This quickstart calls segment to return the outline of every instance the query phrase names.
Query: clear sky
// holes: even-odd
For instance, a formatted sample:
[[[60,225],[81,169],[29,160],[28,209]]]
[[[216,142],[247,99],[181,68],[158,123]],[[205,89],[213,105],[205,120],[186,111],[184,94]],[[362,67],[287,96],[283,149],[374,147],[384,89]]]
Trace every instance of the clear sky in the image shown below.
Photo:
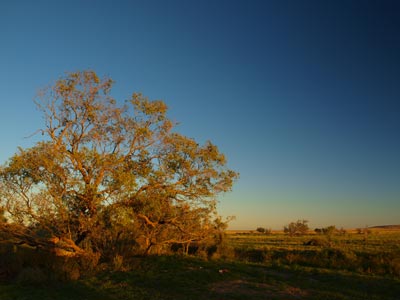
[[[400,1],[326,1],[268,0],[152,1],[80,1],[6,0],[0,3],[0,163],[4,163],[20,147],[31,147],[41,136],[25,138],[43,125],[42,115],[36,110],[33,100],[38,90],[70,71],[93,69],[100,75],[108,75],[116,81],[113,95],[122,101],[129,98],[132,92],[141,92],[153,99],[162,99],[169,105],[169,117],[180,122],[179,131],[202,142],[208,139],[215,143],[228,158],[229,166],[241,175],[232,192],[222,196],[219,211],[224,216],[235,215],[238,219],[230,225],[230,229],[254,229],[259,226],[280,229],[290,221],[309,219],[311,228],[335,224],[339,227],[363,227],[367,225],[400,224]]]

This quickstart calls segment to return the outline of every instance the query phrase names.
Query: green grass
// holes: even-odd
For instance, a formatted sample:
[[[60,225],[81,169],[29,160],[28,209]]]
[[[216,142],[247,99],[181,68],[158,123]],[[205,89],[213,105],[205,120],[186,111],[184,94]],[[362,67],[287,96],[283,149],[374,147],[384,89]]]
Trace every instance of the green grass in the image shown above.
[[[366,274],[380,275],[385,276],[400,277],[400,235],[398,231],[391,232],[376,232],[367,236],[357,234],[335,235],[329,237],[317,235],[311,235],[290,237],[283,234],[264,235],[260,234],[234,234],[228,235],[229,244],[235,249],[235,258],[245,261],[264,263],[268,264],[291,265],[296,265],[320,268],[327,268],[335,270],[344,270]]]
[[[353,235],[332,237],[329,246],[307,246],[303,243],[316,236],[296,237],[291,238],[281,235],[230,235],[227,242],[235,249],[230,260],[206,260],[194,257],[162,256],[138,257],[129,262],[129,271],[121,272],[104,271],[96,275],[71,282],[47,282],[39,284],[19,284],[14,281],[0,284],[0,300],[20,300],[73,299],[92,300],[133,299],[137,300],[148,299],[205,299],[209,300],[234,299],[358,299],[384,300],[399,299],[400,291],[400,276],[383,272],[368,272],[364,269],[341,268],[335,265],[335,258],[339,264],[341,259],[362,263],[361,257],[374,258],[389,254],[397,253],[400,239],[398,234],[373,235],[364,240],[359,235]],[[262,255],[252,262],[251,255]],[[239,259],[240,252],[244,257]],[[322,261],[318,266],[317,261]]]
[[[340,247],[355,251],[378,252],[387,252],[400,250],[400,231],[386,232],[381,232],[377,231],[367,236],[360,234],[333,235],[330,239],[330,242],[332,246]],[[311,234],[313,235],[297,236],[291,237],[284,234],[274,234],[270,235],[258,234],[229,234],[229,243],[235,247],[249,247],[257,248],[262,247],[270,249],[312,249],[314,248],[303,244],[313,238],[327,239],[327,236]]]
[[[51,283],[31,285],[20,285],[13,283],[4,284],[0,285],[0,299],[4,300],[41,299],[84,299],[88,300],[127,299],[221,299],[359,299],[397,299],[400,292],[400,280],[393,278],[387,278],[379,276],[368,276],[345,272],[339,272],[325,269],[277,267],[249,263],[206,261],[189,257],[185,258],[173,256],[155,256],[138,259],[133,270],[126,272],[105,272],[92,277],[69,283]],[[219,270],[227,271],[221,274]]]

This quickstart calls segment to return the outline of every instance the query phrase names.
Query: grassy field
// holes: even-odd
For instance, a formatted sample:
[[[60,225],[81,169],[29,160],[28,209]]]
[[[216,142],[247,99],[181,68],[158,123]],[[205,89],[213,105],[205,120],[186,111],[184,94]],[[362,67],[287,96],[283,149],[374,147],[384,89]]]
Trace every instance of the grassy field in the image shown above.
[[[277,233],[270,235],[242,233],[234,233],[228,235],[229,243],[235,250],[235,256],[242,261],[256,262],[266,264],[285,266],[307,267],[322,268],[334,270],[348,271],[366,275],[376,275],[400,277],[400,231],[396,230],[372,230],[367,234],[348,233],[329,236],[312,234],[301,236],[290,237],[281,233]]]
[[[16,299],[83,299],[89,300],[126,299],[361,299],[400,299],[400,231],[380,231],[368,235],[352,234],[330,237],[311,235],[299,237],[289,237],[282,234],[265,235],[257,234],[228,234],[226,247],[211,259],[188,256],[156,256],[132,258],[124,272],[103,271],[94,276],[83,278],[77,281],[67,282],[13,281],[0,284],[0,300]]]

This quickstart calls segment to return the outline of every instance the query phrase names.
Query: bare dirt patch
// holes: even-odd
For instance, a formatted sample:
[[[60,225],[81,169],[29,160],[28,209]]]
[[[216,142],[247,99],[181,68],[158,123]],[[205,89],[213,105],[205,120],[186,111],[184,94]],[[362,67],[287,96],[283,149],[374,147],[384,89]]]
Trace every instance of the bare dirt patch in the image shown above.
[[[223,295],[231,295],[247,297],[252,297],[252,299],[268,299],[272,298],[277,299],[282,297],[282,299],[302,299],[308,295],[308,292],[299,288],[291,286],[285,285],[281,286],[277,286],[272,284],[252,282],[245,280],[240,279],[236,280],[225,281],[214,283],[211,287],[211,291],[218,294]]]

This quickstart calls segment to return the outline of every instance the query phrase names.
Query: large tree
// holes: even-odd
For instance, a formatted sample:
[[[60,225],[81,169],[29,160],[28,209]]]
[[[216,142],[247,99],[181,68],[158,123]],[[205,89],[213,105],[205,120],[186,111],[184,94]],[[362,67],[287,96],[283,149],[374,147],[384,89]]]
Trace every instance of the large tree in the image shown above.
[[[149,101],[146,97],[136,93],[121,106],[109,94],[114,81],[108,78],[100,79],[92,70],[67,74],[41,93],[36,103],[44,115],[45,125],[40,131],[44,136],[43,140],[30,149],[21,149],[0,170],[0,187],[1,204],[6,211],[8,222],[0,222],[1,229],[17,242],[55,249],[71,255],[83,254],[89,250],[103,254],[109,251],[117,251],[120,244],[135,243],[146,253],[173,243],[187,243],[204,240],[214,233],[216,226],[214,220],[218,220],[216,209],[216,198],[218,194],[230,190],[237,173],[227,169],[224,155],[210,141],[201,146],[194,140],[177,133],[173,123],[166,117],[167,107],[163,101]]]

